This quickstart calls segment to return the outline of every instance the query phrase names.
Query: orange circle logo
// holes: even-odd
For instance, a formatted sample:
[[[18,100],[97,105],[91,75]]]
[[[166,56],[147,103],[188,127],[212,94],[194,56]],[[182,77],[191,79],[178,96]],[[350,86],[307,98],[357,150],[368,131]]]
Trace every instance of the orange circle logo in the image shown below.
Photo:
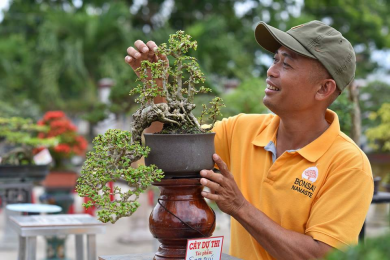
[[[307,169],[303,171],[302,176],[303,179],[306,179],[314,183],[317,180],[318,176],[318,168],[316,167],[311,167],[307,168]]]

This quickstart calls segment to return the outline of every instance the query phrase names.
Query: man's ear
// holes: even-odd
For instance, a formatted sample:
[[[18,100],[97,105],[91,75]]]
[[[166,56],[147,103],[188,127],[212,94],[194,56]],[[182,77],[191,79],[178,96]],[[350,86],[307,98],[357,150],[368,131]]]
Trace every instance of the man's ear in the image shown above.
[[[336,90],[337,92],[336,82],[332,79],[323,79],[319,85],[318,89],[315,96],[315,99],[321,101],[328,99]]]

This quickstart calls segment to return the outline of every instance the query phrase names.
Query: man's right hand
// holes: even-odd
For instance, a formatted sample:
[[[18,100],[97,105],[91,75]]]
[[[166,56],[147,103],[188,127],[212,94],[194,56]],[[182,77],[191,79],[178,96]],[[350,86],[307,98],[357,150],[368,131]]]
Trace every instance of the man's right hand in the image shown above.
[[[167,57],[164,55],[160,55],[158,58],[155,52],[157,51],[157,47],[156,43],[152,41],[149,41],[145,44],[142,40],[138,40],[134,42],[134,47],[130,46],[127,50],[128,56],[125,57],[125,61],[130,65],[135,72],[138,77],[140,76],[138,71],[137,70],[141,65],[141,61],[147,60],[151,62],[157,62],[159,57],[159,59],[162,59],[167,60]],[[148,72],[149,77],[150,76],[150,72]]]

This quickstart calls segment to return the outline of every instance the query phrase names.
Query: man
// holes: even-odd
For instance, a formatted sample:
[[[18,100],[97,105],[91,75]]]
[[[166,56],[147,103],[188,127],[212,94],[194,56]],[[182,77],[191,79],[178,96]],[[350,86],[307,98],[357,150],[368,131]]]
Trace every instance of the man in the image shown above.
[[[213,157],[222,174],[207,170],[201,171],[201,183],[210,189],[210,192],[202,192],[203,196],[216,202],[221,210],[232,216],[230,254],[243,259],[310,259],[322,257],[333,248],[341,249],[347,245],[356,243],[373,195],[373,183],[370,165],[366,156],[352,140],[340,131],[337,114],[327,108],[354,78],[355,68],[355,55],[351,44],[335,29],[318,21],[314,21],[291,28],[288,32],[283,32],[262,22],[256,27],[255,36],[258,43],[265,49],[274,53],[274,62],[267,72],[267,86],[263,102],[276,115],[241,115],[219,121],[214,128],[216,153]],[[135,69],[140,61],[146,58],[153,59],[155,43],[149,41],[146,45],[141,41],[137,41],[135,45],[137,49],[130,47],[125,61]]]

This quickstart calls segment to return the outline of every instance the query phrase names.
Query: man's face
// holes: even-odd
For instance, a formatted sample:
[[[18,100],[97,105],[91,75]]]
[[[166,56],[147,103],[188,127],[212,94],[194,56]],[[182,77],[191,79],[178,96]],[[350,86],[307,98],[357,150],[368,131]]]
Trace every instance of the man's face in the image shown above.
[[[271,111],[280,116],[287,115],[291,115],[305,111],[309,111],[314,108],[316,104],[315,95],[317,91],[316,84],[313,73],[315,73],[315,69],[313,67],[317,61],[300,55],[282,46],[277,51],[274,56],[274,62],[268,70],[267,73],[267,87],[265,91],[265,95],[263,102]]]

